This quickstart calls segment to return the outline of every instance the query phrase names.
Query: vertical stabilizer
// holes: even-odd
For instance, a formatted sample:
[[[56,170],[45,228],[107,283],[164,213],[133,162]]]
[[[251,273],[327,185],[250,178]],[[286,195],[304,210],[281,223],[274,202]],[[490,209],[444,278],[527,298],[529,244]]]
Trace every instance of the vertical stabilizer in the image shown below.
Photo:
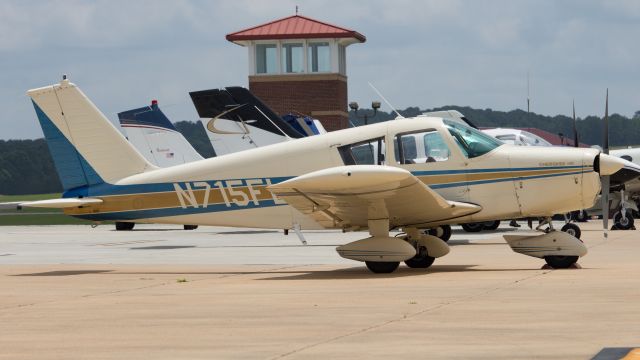
[[[147,106],[122,112],[118,114],[120,124],[126,135],[130,143],[150,162],[159,167],[168,167],[204,159],[176,128],[160,109],[156,100],[153,100],[151,106]]]
[[[155,169],[122,135],[83,93],[77,86],[65,79],[59,84],[30,90],[26,93],[33,101],[36,112],[45,134],[57,134],[56,142],[60,144],[67,143],[64,147],[68,150],[72,148],[77,151],[78,159],[74,161],[62,161],[56,158],[56,153],[52,151],[61,180],[65,183],[64,177],[76,175],[77,179],[69,184],[74,185],[90,185],[99,181],[113,183],[123,178],[136,174]],[[59,163],[74,166],[64,174],[60,172]],[[50,148],[52,140],[47,136]],[[82,180],[83,175],[85,179],[84,184]]]

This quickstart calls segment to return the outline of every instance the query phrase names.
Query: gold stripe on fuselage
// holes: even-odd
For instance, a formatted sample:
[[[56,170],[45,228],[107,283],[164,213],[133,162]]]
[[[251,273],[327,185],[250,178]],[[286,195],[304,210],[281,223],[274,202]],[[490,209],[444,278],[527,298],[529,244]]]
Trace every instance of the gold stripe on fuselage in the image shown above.
[[[176,190],[167,192],[141,193],[134,194],[99,196],[95,197],[103,200],[103,204],[92,205],[81,208],[75,208],[65,209],[65,214],[72,215],[76,215],[102,213],[128,211],[183,207]],[[220,189],[212,186],[207,197],[206,189],[192,189],[194,196],[199,207],[203,207],[205,203],[205,196],[207,199],[207,206],[226,204],[224,198]],[[266,186],[252,185],[257,201],[269,200],[273,199],[271,192],[267,190]],[[242,187],[234,187],[234,192],[241,192],[245,194],[251,203],[254,200],[247,186]],[[227,192],[228,201],[232,203],[243,200],[241,195],[232,195]],[[186,202],[187,207],[192,207],[190,203]]]
[[[65,214],[74,215],[104,213],[182,207],[179,196],[175,191],[97,196],[95,197],[103,200],[102,204],[85,206],[81,208],[64,209]],[[425,185],[460,183],[533,176],[557,175],[565,173],[572,173],[589,170],[589,166],[582,168],[560,169],[548,169],[517,171],[433,175],[419,175],[418,177]],[[226,204],[221,188],[216,187],[210,187],[208,197],[205,189],[191,189],[200,208],[205,202],[206,196],[208,206]],[[273,196],[265,185],[252,185],[256,201],[272,200]],[[248,197],[249,202],[253,202],[253,197],[247,186],[233,187],[234,192],[242,192]],[[242,200],[241,195],[231,195],[225,187],[228,201],[232,203]]]

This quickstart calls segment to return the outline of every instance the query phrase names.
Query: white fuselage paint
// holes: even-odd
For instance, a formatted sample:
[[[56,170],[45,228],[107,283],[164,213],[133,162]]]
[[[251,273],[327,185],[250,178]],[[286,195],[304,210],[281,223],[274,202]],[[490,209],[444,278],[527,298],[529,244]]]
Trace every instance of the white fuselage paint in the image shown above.
[[[546,216],[592,206],[600,189],[599,176],[591,167],[598,150],[585,148],[533,148],[503,145],[484,155],[474,158],[466,158],[460,150],[440,119],[423,117],[418,119],[405,119],[344,130],[267,146],[135,175],[120,180],[115,185],[129,185],[155,183],[175,183],[180,186],[219,179],[227,181],[235,179],[267,179],[298,176],[317,170],[344,165],[337,147],[379,137],[385,137],[387,166],[402,167],[421,177],[420,172],[431,172],[468,171],[455,186],[436,186],[447,183],[446,176],[434,185],[428,184],[447,200],[475,203],[481,206],[483,210],[470,216],[433,224],[470,222],[533,216]],[[288,205],[266,207],[236,208],[236,210],[141,219],[135,221],[145,222],[271,228],[290,228],[297,223],[304,229],[324,228]],[[396,163],[394,159],[393,139],[397,134],[434,128],[439,131],[452,153],[447,161],[404,165]],[[534,171],[575,166],[576,172],[537,177],[526,170],[516,174],[513,169],[528,169]],[[487,171],[492,172],[488,179],[482,174]],[[490,180],[491,176],[503,179],[499,181]],[[181,197],[180,191],[176,191],[176,196]],[[411,207],[420,204],[406,204]]]

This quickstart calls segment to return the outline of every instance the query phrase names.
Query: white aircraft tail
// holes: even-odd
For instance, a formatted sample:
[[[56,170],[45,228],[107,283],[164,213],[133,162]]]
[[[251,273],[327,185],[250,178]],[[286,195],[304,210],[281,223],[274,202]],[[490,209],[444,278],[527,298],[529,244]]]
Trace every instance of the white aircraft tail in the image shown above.
[[[58,84],[30,90],[26,93],[32,100],[59,174],[65,190],[76,187],[104,182],[113,183],[128,176],[156,169],[137,151],[75,84],[71,83],[65,78]]]
[[[168,167],[204,159],[193,147],[184,136],[180,133],[160,109],[156,100],[153,100],[151,105],[122,112],[118,114],[120,124],[126,135],[129,141],[149,162],[159,167]]]

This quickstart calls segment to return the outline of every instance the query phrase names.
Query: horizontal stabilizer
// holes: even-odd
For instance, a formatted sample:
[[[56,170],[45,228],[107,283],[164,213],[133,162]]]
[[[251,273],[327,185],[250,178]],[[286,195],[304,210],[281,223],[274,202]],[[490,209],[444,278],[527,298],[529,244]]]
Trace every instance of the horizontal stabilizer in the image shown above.
[[[100,204],[104,201],[100,199],[90,198],[62,198],[60,199],[54,199],[33,201],[0,203],[0,209],[19,209],[23,207],[46,208],[55,208],[59,209],[79,207],[81,206],[88,205]]]

